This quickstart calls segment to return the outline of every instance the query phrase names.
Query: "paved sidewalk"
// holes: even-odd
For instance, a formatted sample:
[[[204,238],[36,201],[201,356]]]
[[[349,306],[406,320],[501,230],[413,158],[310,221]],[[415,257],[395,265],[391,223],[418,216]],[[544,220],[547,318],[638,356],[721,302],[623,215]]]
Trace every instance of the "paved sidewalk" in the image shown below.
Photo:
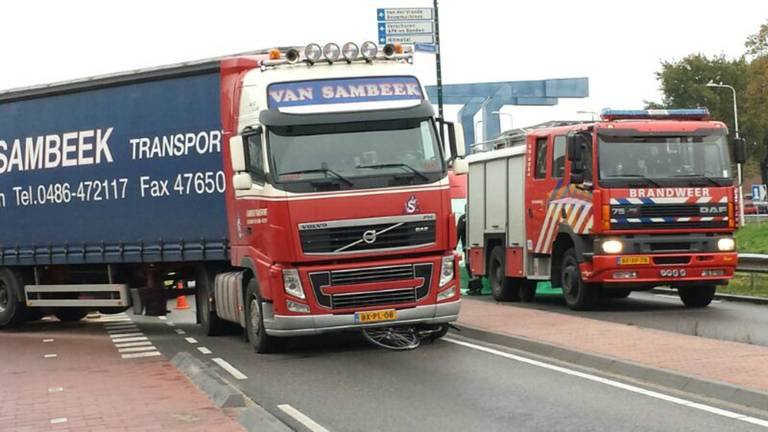
[[[17,330],[2,331],[0,338],[0,432],[26,432],[71,430],[80,432],[97,431],[122,432],[137,431],[211,431],[234,432],[243,430],[236,422],[215,406],[184,376],[179,372],[163,356],[123,358],[105,330],[105,322],[98,319],[89,319],[77,323],[41,322],[30,323]],[[43,342],[46,338],[54,341]]]
[[[768,393],[768,347],[710,339],[561,314],[516,307],[508,305],[464,298],[458,324],[481,330],[522,338],[571,350],[633,362],[643,365],[730,384]]]

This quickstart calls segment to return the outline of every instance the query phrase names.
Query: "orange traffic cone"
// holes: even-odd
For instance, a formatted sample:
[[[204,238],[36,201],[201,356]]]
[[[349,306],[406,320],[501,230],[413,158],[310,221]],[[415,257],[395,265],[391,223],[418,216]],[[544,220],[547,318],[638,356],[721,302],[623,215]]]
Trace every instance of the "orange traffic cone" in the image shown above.
[[[177,300],[175,308],[175,309],[180,310],[190,309],[188,304],[186,300],[186,296],[185,295],[181,295],[177,297]],[[179,281],[177,285],[178,290],[179,289],[183,289],[183,282]]]

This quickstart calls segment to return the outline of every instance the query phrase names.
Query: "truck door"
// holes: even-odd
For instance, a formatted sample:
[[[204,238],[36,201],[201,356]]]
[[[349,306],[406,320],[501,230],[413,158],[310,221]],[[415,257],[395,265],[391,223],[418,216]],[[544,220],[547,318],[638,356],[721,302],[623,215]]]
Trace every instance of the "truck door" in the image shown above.
[[[555,142],[552,136],[529,136],[529,144],[530,168],[526,186],[527,218],[527,250],[536,254],[549,254],[551,243],[559,221],[562,208],[558,205],[549,205],[550,201],[558,198],[563,185],[564,142]],[[554,174],[560,178],[553,177],[553,167],[556,167],[558,172]],[[558,151],[554,151],[553,147],[557,147]]]

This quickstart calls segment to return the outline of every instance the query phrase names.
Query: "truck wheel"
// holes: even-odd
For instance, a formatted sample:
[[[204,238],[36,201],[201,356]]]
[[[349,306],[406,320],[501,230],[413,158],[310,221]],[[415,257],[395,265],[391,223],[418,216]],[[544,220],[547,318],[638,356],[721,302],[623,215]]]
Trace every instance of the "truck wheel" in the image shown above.
[[[0,328],[8,328],[16,326],[25,320],[28,310],[25,304],[19,300],[17,293],[20,287],[21,283],[16,273],[5,267],[0,270]]]
[[[504,248],[500,246],[496,246],[491,253],[488,276],[492,292],[493,298],[497,301],[520,301],[520,296],[518,286],[512,278],[507,278],[505,274],[505,253]]]
[[[213,296],[214,272],[207,269],[202,269],[197,273],[195,285],[196,291],[196,299],[198,318],[204,332],[208,336],[217,336],[223,334],[227,327],[227,323],[220,319],[217,314],[213,309],[211,303],[211,299]]]
[[[707,285],[703,286],[678,287],[678,293],[685,306],[689,308],[699,308],[708,306],[714,298],[716,287],[715,285]]]
[[[54,315],[62,322],[74,322],[79,321],[84,318],[88,315],[88,310],[79,308],[63,308],[55,311]]]
[[[535,297],[537,286],[537,281],[533,280],[523,279],[519,285],[519,296],[521,302],[532,302]]]
[[[582,281],[576,252],[574,248],[570,248],[564,253],[561,268],[561,274],[562,288],[565,301],[568,307],[573,310],[588,310],[594,307],[599,293],[599,287]]]
[[[250,344],[256,352],[261,354],[274,352],[276,346],[276,342],[274,337],[267,335],[264,326],[264,321],[262,303],[257,283],[253,278],[248,285],[246,293],[246,329],[248,340]]]
[[[602,297],[610,299],[616,299],[627,298],[633,292],[629,289],[603,289],[602,293]]]

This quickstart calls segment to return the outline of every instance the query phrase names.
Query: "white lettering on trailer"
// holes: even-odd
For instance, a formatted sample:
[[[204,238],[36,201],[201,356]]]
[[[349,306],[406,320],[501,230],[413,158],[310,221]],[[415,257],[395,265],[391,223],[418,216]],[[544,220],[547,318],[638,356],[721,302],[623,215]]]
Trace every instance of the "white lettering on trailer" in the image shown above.
[[[675,198],[698,197],[710,197],[710,192],[708,188],[676,187],[677,188],[633,189],[629,189],[629,196],[632,198]]]
[[[0,193],[0,208],[5,208],[6,206],[6,198],[4,193]]]
[[[131,146],[133,160],[144,159],[187,156],[185,155],[196,154],[221,153],[221,131],[216,130],[191,133],[179,133],[170,135],[149,137],[143,137],[128,139]]]
[[[110,127],[105,130],[101,129],[95,129],[67,132],[34,137],[17,138],[10,141],[0,139],[0,174],[33,170],[80,166],[99,164],[103,162],[112,163],[113,159],[108,142],[114,128]],[[95,137],[95,143],[90,141]]]

